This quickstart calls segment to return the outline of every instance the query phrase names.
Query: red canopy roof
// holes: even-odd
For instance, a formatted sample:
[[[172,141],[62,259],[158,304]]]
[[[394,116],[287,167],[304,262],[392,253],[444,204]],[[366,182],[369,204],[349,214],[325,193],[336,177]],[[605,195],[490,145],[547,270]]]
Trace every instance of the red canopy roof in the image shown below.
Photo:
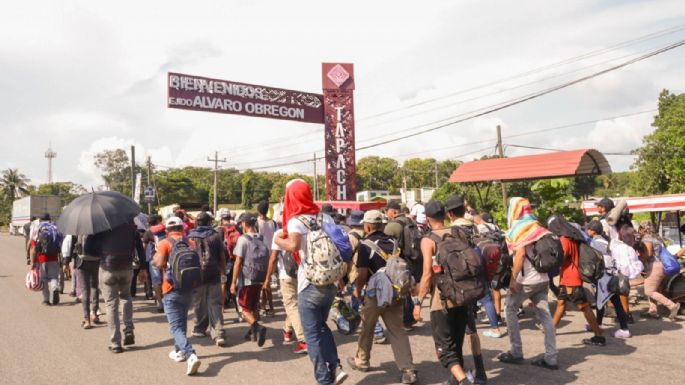
[[[318,201],[314,202],[321,208],[324,204],[331,204],[334,209],[348,209],[366,211],[370,210],[379,209],[386,206],[386,202],[371,202],[349,201]]]
[[[603,154],[593,149],[582,149],[580,150],[555,152],[542,154],[467,162],[458,167],[451,176],[450,181],[459,183],[493,181],[513,181],[537,179],[544,179],[562,177],[610,174],[612,169]]]

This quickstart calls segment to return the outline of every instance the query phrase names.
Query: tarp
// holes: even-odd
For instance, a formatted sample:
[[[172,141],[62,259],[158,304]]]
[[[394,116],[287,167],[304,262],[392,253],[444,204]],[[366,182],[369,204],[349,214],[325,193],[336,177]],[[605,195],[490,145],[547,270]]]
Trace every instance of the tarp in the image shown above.
[[[666,195],[639,197],[622,197],[610,198],[615,202],[626,199],[628,207],[631,213],[652,212],[662,212],[685,211],[685,194],[675,194],[671,195]],[[581,207],[586,216],[591,216],[599,214],[595,205],[598,200],[587,200],[582,203]]]
[[[468,162],[461,165],[455,170],[450,178],[450,182],[461,183],[495,181],[514,181],[529,180],[576,176],[601,175],[611,174],[611,169],[609,163],[602,153],[593,149],[579,149],[581,150],[565,151],[516,157],[492,159]]]
[[[321,208],[324,204],[331,204],[334,209],[346,209],[366,211],[371,210],[378,209],[382,208],[386,206],[386,202],[371,202],[349,201],[318,201],[314,202]]]

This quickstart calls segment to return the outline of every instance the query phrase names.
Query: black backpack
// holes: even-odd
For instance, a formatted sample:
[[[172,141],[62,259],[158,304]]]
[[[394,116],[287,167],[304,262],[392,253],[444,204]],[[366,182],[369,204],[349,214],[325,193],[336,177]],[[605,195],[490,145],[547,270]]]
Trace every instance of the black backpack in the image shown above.
[[[169,268],[167,274],[167,279],[171,278],[171,282],[174,290],[185,292],[195,289],[202,284],[201,267],[200,258],[197,252],[189,244],[186,238],[179,240],[170,237],[167,239],[171,242],[172,246],[169,258]]]
[[[403,218],[401,217],[394,221],[402,226],[402,230],[400,238],[398,240],[398,245],[401,251],[401,257],[408,261],[415,262],[421,260],[422,255],[420,248],[421,241],[424,236],[424,234],[419,228],[415,222],[407,218]]]
[[[267,277],[266,276],[269,260],[269,251],[265,244],[261,235],[246,235],[248,234],[242,236],[249,241],[246,254],[243,258],[243,264],[242,271],[244,278],[249,280],[253,283],[263,283]]]
[[[209,237],[218,233],[214,232],[207,237],[189,237],[196,244],[195,250],[199,257],[200,261],[200,269],[203,283],[211,283],[215,281],[220,277],[221,273],[219,266],[219,260],[220,256],[212,256],[212,250],[209,244]]]
[[[537,271],[544,274],[557,272],[563,263],[564,254],[560,239],[557,235],[550,233],[540,238],[533,246],[533,258],[529,257],[526,252],[526,256]]]
[[[584,242],[579,242],[579,264],[578,268],[580,275],[582,281],[593,284],[596,284],[599,279],[605,274],[605,265],[604,258],[601,252],[592,247],[588,244]]]
[[[429,233],[429,238],[435,242],[437,247],[436,260],[443,271],[434,275],[435,282],[441,293],[441,300],[449,300],[458,306],[470,305],[485,296],[485,281],[484,270],[480,256],[471,246],[468,236],[457,227],[452,227],[450,232],[441,236],[434,233]]]

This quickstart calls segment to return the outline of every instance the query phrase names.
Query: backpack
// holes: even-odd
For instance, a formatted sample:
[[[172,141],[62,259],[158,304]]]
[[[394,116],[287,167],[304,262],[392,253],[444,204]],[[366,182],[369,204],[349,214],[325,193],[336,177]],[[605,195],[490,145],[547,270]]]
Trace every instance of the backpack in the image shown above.
[[[297,278],[298,270],[298,265],[294,258],[292,252],[288,251],[282,251],[282,258],[283,262],[284,270],[287,275],[292,278]]]
[[[343,261],[348,262],[352,261],[353,251],[348,235],[343,231],[342,227],[333,223],[323,223],[323,231],[328,235],[335,245],[338,250]]]
[[[27,273],[25,283],[28,290],[35,291],[41,291],[44,285],[41,279],[40,275],[40,271],[38,267],[34,267]]]
[[[208,241],[209,236],[216,234],[218,234],[215,232],[206,237],[190,237],[190,239],[194,241],[196,245],[195,250],[199,256],[200,260],[200,268],[203,283],[211,283],[223,273],[220,271],[218,259],[220,257],[213,257],[211,253],[212,251]]]
[[[383,273],[387,275],[394,289],[394,294],[393,298],[397,299],[407,297],[410,293],[414,281],[406,260],[400,257],[400,250],[393,241],[394,247],[393,252],[389,254],[380,247],[377,243],[367,239],[366,239],[361,242],[386,261],[386,265],[383,269]]]
[[[670,276],[679,273],[681,268],[680,264],[677,259],[673,254],[668,251],[666,247],[662,245],[660,253],[659,258],[663,265],[664,272],[666,276]]]
[[[578,268],[581,280],[588,283],[595,284],[604,276],[606,268],[605,266],[604,257],[602,253],[585,242],[579,242],[579,264]]]
[[[363,236],[356,232],[352,231],[348,233],[349,237],[355,238],[357,242],[356,246],[352,249],[352,261],[348,264],[348,268],[347,275],[349,282],[354,283],[358,275],[358,270],[356,266],[359,246],[361,245]]]
[[[188,241],[185,237],[180,240],[169,237],[172,246],[169,258],[169,268],[167,272],[167,278],[172,285],[174,290],[186,292],[194,289],[200,286],[202,282],[200,257],[196,251],[190,246]]]
[[[450,232],[441,236],[431,232],[428,236],[437,244],[436,263],[440,266],[442,271],[434,275],[436,284],[441,293],[441,300],[449,300],[457,306],[469,305],[484,297],[486,289],[484,271],[481,258],[471,246],[467,235],[457,227],[452,227]]]
[[[404,221],[401,217],[394,221],[402,226],[402,231],[398,240],[398,244],[401,251],[401,256],[405,259],[411,261],[416,261],[420,260],[422,256],[420,248],[420,244],[424,234],[414,221],[404,218]]]
[[[51,256],[56,256],[60,253],[63,236],[57,229],[55,225],[49,222],[41,223],[37,233],[36,246],[36,253]]]
[[[263,237],[260,235],[248,235],[246,234],[242,237],[247,240],[248,244],[246,252],[243,258],[242,274],[245,279],[249,280],[253,283],[263,283],[265,280],[269,262],[269,250],[263,241]]]
[[[538,273],[549,274],[547,273],[558,271],[563,263],[564,254],[560,239],[557,235],[550,233],[545,235],[535,242],[533,246],[533,258],[529,257],[526,252],[526,256]]]
[[[230,225],[228,226],[223,226],[224,237],[224,241],[226,245],[229,260],[233,261],[235,260],[235,256],[233,252],[238,240],[241,235],[235,225]]]
[[[315,219],[311,219],[301,216],[296,217],[310,230],[307,239],[308,255],[302,262],[306,279],[318,286],[324,286],[336,283],[343,278],[346,271],[339,251],[335,244],[328,234],[321,228],[322,219],[322,215],[318,214]]]
[[[146,247],[146,258],[147,262],[151,262],[156,252],[156,245],[162,240],[166,239],[167,235],[166,231],[161,231],[153,233],[153,240],[149,241]]]
[[[501,263],[502,256],[509,256],[507,244],[503,233],[495,231],[482,232],[476,231],[473,235],[471,240],[473,245],[482,257],[486,275],[488,281],[492,281]]]

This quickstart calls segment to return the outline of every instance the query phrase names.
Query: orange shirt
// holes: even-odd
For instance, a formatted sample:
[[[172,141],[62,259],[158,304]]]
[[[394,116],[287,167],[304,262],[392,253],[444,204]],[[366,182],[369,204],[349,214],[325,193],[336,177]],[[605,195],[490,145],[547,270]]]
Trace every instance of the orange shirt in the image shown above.
[[[573,286],[582,286],[582,282],[579,271],[579,250],[578,243],[566,237],[562,236],[560,238],[564,254],[564,261],[561,267],[560,274],[560,285],[572,287]]]
[[[165,267],[163,267],[163,278],[162,289],[164,294],[168,293],[173,289],[173,285],[167,280],[167,274],[166,264],[168,263],[168,259],[172,249],[172,243],[168,239],[169,237],[173,238],[178,241],[182,240],[183,236],[183,232],[172,232],[168,234],[167,238],[159,242],[156,246],[156,253],[159,257],[160,264]],[[188,240],[189,245],[194,248],[195,244],[192,240]]]

